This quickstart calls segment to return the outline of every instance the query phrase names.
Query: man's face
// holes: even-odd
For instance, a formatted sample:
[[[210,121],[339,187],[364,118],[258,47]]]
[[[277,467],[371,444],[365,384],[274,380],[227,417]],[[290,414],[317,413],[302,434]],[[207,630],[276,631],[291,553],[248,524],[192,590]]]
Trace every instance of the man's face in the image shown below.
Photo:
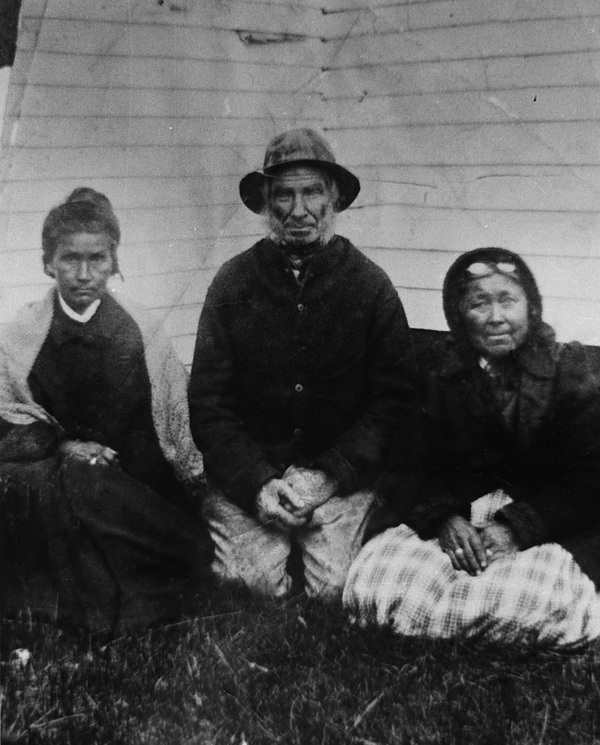
[[[316,168],[304,166],[296,166],[282,170],[276,174],[271,185],[268,200],[267,211],[270,228],[277,238],[287,245],[300,247],[324,238],[331,233],[335,216],[334,193],[322,171]]]
[[[113,272],[113,256],[111,239],[105,234],[83,233],[64,236],[59,242],[52,258],[44,267],[45,273],[55,279],[60,293],[67,304],[76,312],[83,313],[92,303],[106,292],[107,282]]]

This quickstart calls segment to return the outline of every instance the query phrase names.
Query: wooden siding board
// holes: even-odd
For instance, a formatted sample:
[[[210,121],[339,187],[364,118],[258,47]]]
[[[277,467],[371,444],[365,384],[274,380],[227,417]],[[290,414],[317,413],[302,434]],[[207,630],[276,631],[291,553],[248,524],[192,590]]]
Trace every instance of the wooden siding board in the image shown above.
[[[597,212],[600,201],[600,167],[566,168],[512,165],[508,167],[493,167],[473,166],[461,168],[389,167],[362,167],[361,172],[361,184],[360,207],[381,205],[402,205],[464,208],[467,204],[471,210],[503,211]]]
[[[537,21],[546,22],[567,20],[580,25],[583,31],[593,29],[593,22],[599,15],[597,0],[586,0],[580,3],[567,3],[563,0],[550,0],[534,3],[481,2],[481,0],[447,0],[443,2],[413,3],[374,3],[369,7],[349,8],[347,12],[336,14],[338,27],[344,24],[351,29],[350,36],[369,35],[421,30],[435,30],[441,28],[452,28]],[[343,35],[338,31],[337,36]]]
[[[405,5],[408,16],[409,27],[422,29],[453,25],[471,25],[499,21],[512,23],[522,21],[573,18],[584,24],[584,19],[598,17],[598,0],[579,0],[575,2],[565,2],[565,0],[538,0],[524,3],[502,2],[487,3],[480,0],[446,0],[441,2],[419,3]],[[378,9],[377,14],[384,18],[393,17],[396,8],[389,8]]]
[[[217,269],[210,271],[198,272],[189,278],[184,292],[181,298],[181,303],[187,305],[195,305],[204,301],[205,296],[211,281],[216,273]]]
[[[418,62],[437,60],[459,60],[471,58],[505,57],[541,54],[585,52],[598,49],[599,42],[593,24],[579,18],[567,19],[560,20],[513,21],[481,23],[470,26],[451,26],[420,31],[395,30],[385,23],[381,29],[362,31],[361,24],[349,21],[347,31],[337,39],[327,39],[327,43],[335,52],[335,68],[350,68],[383,63]],[[367,22],[374,17],[369,14]]]
[[[600,76],[600,60],[596,51],[553,55],[544,54],[536,57],[520,56],[516,57],[451,60],[441,59],[429,62],[372,64],[356,69],[333,69],[329,67],[322,79],[323,92],[328,99],[349,97],[363,98],[367,95],[384,95],[388,93],[452,93],[466,91],[488,92],[498,90],[538,87],[577,86],[597,87]]]
[[[234,176],[213,176],[184,178],[175,176],[158,178],[116,178],[94,179],[93,183],[77,178],[56,179],[51,177],[15,181],[9,180],[4,181],[2,197],[6,211],[13,213],[28,212],[35,212],[45,215],[47,211],[60,202],[74,189],[80,186],[91,186],[106,194],[119,214],[126,210],[155,207],[161,208],[179,206],[238,205],[238,179]]]
[[[327,100],[352,97],[360,100],[369,95],[383,95],[396,92],[405,94],[410,93],[440,93],[466,91],[479,91],[487,89],[489,85],[481,62],[470,60],[466,61],[441,61],[401,65],[378,65],[352,70],[326,68],[326,73],[322,77],[320,85]]]
[[[192,333],[184,336],[177,336],[172,338],[173,345],[177,354],[178,354],[184,365],[188,366],[192,363],[195,341],[195,337]]]
[[[185,304],[185,298],[192,280],[189,272],[173,272],[162,274],[155,274],[126,280],[121,284],[117,284],[118,289],[136,301],[151,309],[164,309],[169,312],[172,307]]]
[[[398,6],[409,9],[411,13],[421,11],[427,14],[440,12],[446,14],[452,12],[457,16],[462,12],[466,17],[472,9],[472,12],[485,12],[489,21],[507,14],[511,17],[543,17],[584,16],[594,12],[597,7],[596,0],[577,0],[577,2],[565,2],[565,0],[529,0],[523,3],[506,2],[488,2],[480,0],[375,0],[323,0],[322,4],[325,14],[347,17],[356,12],[377,12]],[[452,21],[448,14],[448,21]]]
[[[190,240],[185,241],[165,241],[137,243],[123,243],[118,251],[120,268],[126,279],[154,274],[159,266],[163,272],[184,271],[192,272],[203,271],[210,267],[210,254],[202,243]]]
[[[186,241],[164,241],[135,243],[125,240],[118,249],[119,263],[123,275],[127,280],[148,275],[178,271],[202,271],[214,269],[219,264],[211,261],[210,251],[200,242],[190,240]],[[8,250],[3,252],[3,266],[2,281],[4,286],[28,285],[42,270],[42,257],[41,246],[34,246],[19,250]]]
[[[253,146],[257,148],[262,147],[265,139],[265,131],[285,129],[290,121],[285,117],[263,117],[259,119],[247,118],[243,121],[217,117],[150,117],[64,117],[28,116],[27,118],[8,117],[6,121],[8,128],[19,121],[19,141],[25,143],[28,148],[73,148],[89,146],[89,142],[101,142],[104,147],[180,147],[197,146],[207,148],[213,146],[226,147]],[[296,119],[297,126],[313,125],[312,117]]]
[[[46,19],[38,35],[37,20],[24,18],[18,42],[23,52],[37,51],[52,53],[60,48],[76,55],[118,58],[160,58],[213,61],[224,60],[246,64],[253,62],[287,65],[310,64],[313,59],[320,55],[321,38],[293,33],[287,41],[285,36],[278,43],[253,43],[245,40],[248,35],[231,27],[221,28],[209,27],[205,29],[186,26],[165,27],[160,25],[112,22],[90,24],[89,20],[82,21]]]
[[[600,284],[600,256],[583,259],[578,257],[530,255],[527,260],[534,273],[545,298],[568,299],[572,298],[574,289],[579,292],[578,300],[599,300],[597,288]],[[451,264],[460,255],[460,250],[433,251],[372,248],[364,251],[375,263],[384,268],[396,286],[414,289],[441,290],[444,277]]]
[[[137,243],[152,242],[165,242],[184,241],[207,236],[218,236],[237,213],[245,210],[244,206],[241,204],[203,207],[184,207],[141,209],[131,212],[120,212],[119,217],[122,235]],[[4,235],[5,244],[16,250],[20,248],[29,248],[39,242],[44,215],[36,213],[14,213],[7,216],[0,213],[0,233]]]
[[[17,251],[3,251],[2,256],[2,289],[0,289],[0,297],[7,287],[17,287],[21,285],[27,285],[36,280],[42,273],[42,256],[41,247],[37,250]]]
[[[104,116],[159,117],[164,116],[191,117],[210,116],[243,120],[264,117],[276,119],[286,117],[290,122],[310,114],[315,121],[323,113],[322,95],[317,91],[306,91],[300,96],[292,92],[270,92],[266,95],[225,89],[213,90],[188,89],[178,87],[162,88],[120,87],[91,87],[71,86],[61,83],[51,86],[18,85],[13,79],[11,83],[12,99],[7,107],[7,116],[85,117]]]
[[[114,178],[191,177],[210,176],[215,173],[242,175],[262,162],[264,147],[258,148],[186,147],[137,147],[132,144],[125,147],[112,147],[94,146],[82,148],[42,149],[19,147],[13,147],[11,166],[9,174],[11,178],[28,180],[60,173],[63,178],[78,179],[85,181],[95,178]]]
[[[447,325],[443,314],[442,305],[442,296],[440,291],[413,289],[401,287],[397,287],[398,293],[404,307],[409,325],[416,328],[427,328],[439,330],[447,330]]]
[[[172,86],[211,90],[222,88],[244,91],[297,90],[309,85],[314,78],[314,68],[309,65],[277,66],[254,62],[242,65],[225,60],[207,62],[186,60],[150,58],[121,58],[74,55],[62,52],[51,53],[35,52],[27,73],[23,74],[20,68],[15,68],[14,76],[16,84],[43,85],[72,85],[103,88],[116,86],[127,87],[133,84],[140,87],[168,88]],[[22,52],[24,58],[29,53]]]
[[[396,127],[426,124],[502,123],[508,121],[541,122],[564,121],[597,121],[600,110],[600,87],[573,87],[524,88],[520,90],[497,90],[426,94],[404,94],[400,91],[393,91],[379,95],[368,93],[364,96],[344,99],[333,99],[328,102],[329,121],[338,122],[337,127],[372,127],[375,121],[378,127]]]
[[[383,247],[405,249],[469,250],[478,246],[501,245],[528,255],[533,251],[543,251],[551,256],[570,255],[581,257],[591,257],[598,254],[598,237],[600,233],[600,217],[597,213],[588,215],[563,213],[515,212],[500,213],[460,209],[416,208],[412,206],[387,206],[355,210],[339,223],[345,227],[339,230],[360,246],[367,241],[372,244],[372,236],[377,236],[378,243]]]
[[[488,85],[492,88],[504,88],[509,87],[516,88],[538,86],[552,87],[561,85],[566,86],[597,86],[600,78],[600,60],[597,50],[579,53],[569,52],[562,54],[531,56],[527,55],[486,61],[486,70]]]
[[[95,3],[78,0],[26,0],[23,11],[23,18],[43,16],[47,19],[71,21],[76,20],[101,23],[120,23],[125,24],[142,21],[163,26],[173,25],[226,28],[245,26],[259,30],[286,31],[291,24],[295,27],[305,24],[309,25],[318,24],[322,16],[320,3],[309,0],[301,2],[251,2],[244,0],[237,2],[196,2],[192,0],[179,0],[172,11],[170,3],[159,4],[153,0],[130,0],[126,3],[118,2]]]
[[[182,306],[174,308],[169,312],[165,319],[164,328],[167,333],[172,336],[182,336],[196,333],[198,322],[203,305],[203,303],[198,303],[192,305]]]
[[[544,298],[544,317],[553,327],[557,333],[557,337],[562,341],[569,341],[576,340],[586,344],[600,346],[600,303],[597,299],[591,300]]]
[[[28,285],[15,287],[7,286],[0,287],[0,323],[6,323],[11,320],[20,308],[26,303],[38,300],[42,298],[52,284],[50,280],[44,277],[41,268],[35,278],[31,280]]]
[[[513,163],[566,166],[600,164],[600,121],[578,122],[577,128],[561,122],[533,124],[522,122],[487,125],[438,125],[403,128],[374,127],[369,129],[367,139],[364,129],[335,129],[335,137],[345,150],[356,153],[354,164],[371,164],[391,165],[402,164],[421,165],[450,162],[454,165],[464,165]]]

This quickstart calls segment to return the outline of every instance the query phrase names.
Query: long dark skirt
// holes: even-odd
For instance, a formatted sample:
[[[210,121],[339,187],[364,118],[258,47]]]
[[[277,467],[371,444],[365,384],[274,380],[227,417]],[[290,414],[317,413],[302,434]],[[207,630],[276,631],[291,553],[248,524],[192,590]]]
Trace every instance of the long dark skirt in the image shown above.
[[[63,461],[54,457],[32,463],[0,464],[0,598],[3,613],[26,609],[97,631],[123,632],[177,617],[194,594],[202,591],[210,551],[205,532],[200,523],[148,487],[117,468],[91,465],[71,459]]]

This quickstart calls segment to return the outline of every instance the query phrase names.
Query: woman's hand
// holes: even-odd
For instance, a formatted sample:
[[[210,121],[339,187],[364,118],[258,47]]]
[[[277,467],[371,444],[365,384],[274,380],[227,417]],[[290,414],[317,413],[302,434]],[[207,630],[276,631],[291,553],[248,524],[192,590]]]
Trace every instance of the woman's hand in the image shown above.
[[[495,521],[491,521],[480,530],[480,535],[490,561],[497,559],[503,556],[515,553],[521,550],[516,534],[508,524],[502,523]]]
[[[455,570],[463,570],[472,575],[481,574],[487,565],[486,549],[478,531],[466,518],[458,515],[451,515],[442,522],[438,528],[438,537],[442,550],[448,554]]]
[[[118,456],[117,452],[110,448],[93,441],[65,440],[60,444],[58,449],[62,456],[66,458],[73,458],[80,461],[86,462],[92,465],[108,466],[113,465],[118,465]]]

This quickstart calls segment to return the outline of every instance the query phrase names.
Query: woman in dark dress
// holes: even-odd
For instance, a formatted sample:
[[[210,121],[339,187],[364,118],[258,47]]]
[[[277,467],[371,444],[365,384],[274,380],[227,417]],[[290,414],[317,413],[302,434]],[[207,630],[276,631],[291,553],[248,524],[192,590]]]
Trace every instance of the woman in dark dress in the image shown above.
[[[457,637],[569,647],[600,636],[600,411],[600,395],[581,344],[557,344],[553,330],[542,321],[542,300],[532,272],[518,255],[501,248],[484,248],[462,254],[449,269],[443,287],[444,312],[452,335],[422,359],[422,387],[412,438],[399,443],[380,490],[396,525],[366,543],[351,569],[345,590],[344,601],[357,619],[389,627],[404,635],[443,638]]]
[[[206,556],[206,538],[198,517],[198,500],[203,488],[202,460],[191,439],[187,409],[187,375],[155,318],[107,289],[108,280],[118,269],[116,250],[120,237],[119,225],[108,198],[91,189],[80,188],[46,216],[42,236],[44,272],[56,281],[44,300],[24,307],[0,338],[0,598],[4,612],[28,608],[96,630],[134,629],[178,614],[186,598],[199,590]]]

